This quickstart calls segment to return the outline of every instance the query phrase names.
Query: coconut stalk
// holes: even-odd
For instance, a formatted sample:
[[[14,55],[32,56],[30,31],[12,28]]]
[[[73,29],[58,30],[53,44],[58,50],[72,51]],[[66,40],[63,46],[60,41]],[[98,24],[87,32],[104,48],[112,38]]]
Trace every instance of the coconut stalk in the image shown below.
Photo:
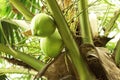
[[[55,0],[46,0],[46,1],[48,5],[48,7],[49,7],[53,17],[54,17],[55,21],[57,25],[58,30],[66,46],[69,51],[69,54],[72,61],[78,73],[79,77],[80,80],[86,80],[90,79],[88,80],[93,80],[93,76],[90,74],[88,69],[85,64],[85,63],[82,58],[78,48],[74,39],[71,33],[68,25],[61,11],[59,6],[58,5],[57,1]]]
[[[23,69],[19,68],[12,67],[8,68],[7,69],[5,68],[0,68],[0,74],[17,74],[15,73],[20,74],[27,74],[36,75],[38,73],[36,72],[35,71],[22,68]]]
[[[91,34],[92,32],[91,33],[90,22],[89,22],[89,17],[88,17],[89,15],[88,15],[88,0],[80,0],[78,1],[78,12],[81,13],[79,16],[79,21],[80,21],[80,30],[81,30],[80,32],[81,32],[82,41],[83,41],[83,43],[87,43],[87,44],[93,44],[93,40],[92,40],[92,34]],[[82,12],[82,13],[81,12]]]
[[[6,46],[2,44],[0,44],[0,51],[11,55],[14,56],[14,57],[19,59],[28,64],[35,69],[39,71],[40,70],[46,65],[44,64],[38,60],[31,56],[27,54],[14,50],[10,47]]]
[[[22,14],[25,18],[27,20],[31,20],[34,16],[22,3],[18,0],[9,0],[12,5],[21,13],[22,13]]]
[[[120,67],[120,39],[119,39],[115,48],[114,54],[115,56],[115,61],[116,65]]]

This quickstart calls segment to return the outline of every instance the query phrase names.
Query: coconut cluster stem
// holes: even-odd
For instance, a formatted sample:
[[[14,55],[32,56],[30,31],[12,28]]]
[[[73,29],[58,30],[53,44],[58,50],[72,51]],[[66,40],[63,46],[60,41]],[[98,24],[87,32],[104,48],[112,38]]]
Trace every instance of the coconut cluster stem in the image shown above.
[[[115,57],[115,61],[116,65],[120,67],[120,48],[119,50],[120,46],[120,39],[119,39],[115,48],[115,52],[114,53]]]
[[[16,58],[17,58],[23,61],[28,64],[35,69],[39,71],[40,70],[46,65],[44,64],[38,60],[31,56],[27,54],[14,50],[11,48],[2,44],[0,44],[0,51],[6,53],[7,53],[15,57]]]
[[[81,31],[81,35],[83,42],[84,43],[93,44],[92,36],[91,31],[90,24],[88,16],[88,0],[79,0],[78,3],[78,12],[82,12],[81,11],[83,12],[79,15],[80,25],[80,31],[81,29],[80,33]]]
[[[4,68],[1,68],[0,71],[1,74],[15,74],[13,73],[22,74],[27,74],[36,75],[37,73],[37,72],[30,70],[26,69],[22,68],[24,69],[18,68],[13,68],[15,67],[11,68],[6,68],[8,69]]]
[[[18,0],[9,0],[12,5],[21,13],[23,14],[23,15],[26,19],[27,20],[31,20],[34,16],[22,3]]]
[[[74,65],[78,73],[80,80],[89,80],[87,79],[92,80],[91,77],[92,77],[87,68],[80,54],[79,50],[75,41],[71,33],[68,25],[61,11],[59,6],[58,5],[56,0],[46,0],[47,3],[49,8],[50,9],[53,16],[57,25],[58,30],[65,44],[69,51],[69,54]]]

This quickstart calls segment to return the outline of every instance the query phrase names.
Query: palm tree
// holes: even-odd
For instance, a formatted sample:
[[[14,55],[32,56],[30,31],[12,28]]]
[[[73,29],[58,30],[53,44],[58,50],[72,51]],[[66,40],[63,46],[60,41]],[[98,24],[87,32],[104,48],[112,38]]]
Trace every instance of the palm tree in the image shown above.
[[[120,52],[119,48],[120,44],[119,38],[116,42],[112,42],[116,37],[119,33],[119,17],[120,11],[118,6],[119,2],[118,0],[114,1],[114,3],[107,0],[65,0],[28,0],[1,0],[0,2],[2,5],[0,9],[0,18],[1,16],[0,25],[0,50],[1,64],[4,65],[0,70],[1,75],[0,79],[3,80],[7,79],[10,75],[14,73],[18,74],[24,74],[25,78],[23,79],[43,79],[47,78],[49,80],[104,80],[120,80],[119,72],[120,74]],[[46,56],[39,46],[41,38],[32,35],[30,25],[31,27],[31,21],[35,15],[40,13],[44,13],[50,16],[54,19],[56,26],[64,43],[64,50],[60,52],[59,56],[52,58]],[[7,69],[6,67],[8,65],[11,63],[13,64]]]

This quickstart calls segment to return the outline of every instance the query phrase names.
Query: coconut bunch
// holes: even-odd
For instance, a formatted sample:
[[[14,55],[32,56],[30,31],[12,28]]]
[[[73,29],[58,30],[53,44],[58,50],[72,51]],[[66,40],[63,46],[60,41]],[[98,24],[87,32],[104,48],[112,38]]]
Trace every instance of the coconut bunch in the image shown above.
[[[40,14],[35,15],[32,20],[31,23],[31,28],[32,34],[33,36],[37,36],[40,37],[40,47],[43,53],[47,56],[53,58],[55,57],[62,51],[63,47],[63,42],[61,37],[56,27],[56,25],[52,17],[44,13],[40,13]]]

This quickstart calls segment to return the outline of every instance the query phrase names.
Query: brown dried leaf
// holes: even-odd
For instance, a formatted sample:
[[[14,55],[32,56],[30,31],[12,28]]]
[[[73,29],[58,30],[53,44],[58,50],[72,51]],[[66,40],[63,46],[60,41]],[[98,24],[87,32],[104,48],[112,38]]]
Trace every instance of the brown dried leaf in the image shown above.
[[[111,56],[107,55],[108,51],[104,48],[100,47],[95,48],[97,49],[99,58],[101,62],[101,63],[104,68],[106,72],[106,74],[108,78],[108,80],[120,80],[120,70],[115,64]]]

